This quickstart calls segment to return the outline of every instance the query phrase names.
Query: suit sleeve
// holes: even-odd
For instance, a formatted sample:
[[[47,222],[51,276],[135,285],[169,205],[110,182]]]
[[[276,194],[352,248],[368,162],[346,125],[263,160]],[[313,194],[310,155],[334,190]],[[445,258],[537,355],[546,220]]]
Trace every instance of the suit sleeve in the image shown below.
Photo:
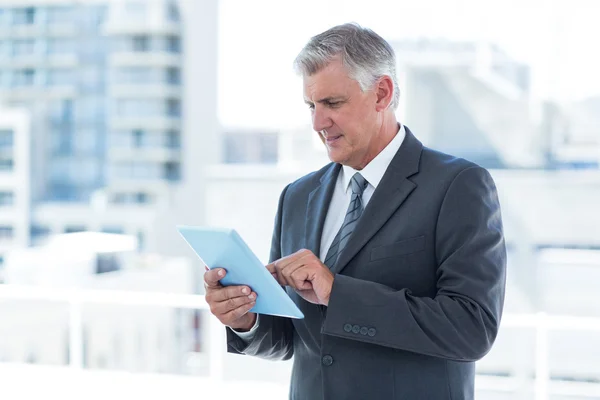
[[[231,353],[249,355],[271,360],[286,360],[291,358],[293,354],[293,344],[294,328],[290,318],[278,317],[267,315],[258,315],[258,325],[254,333],[251,338],[243,339],[236,334],[231,328],[226,327],[227,335],[227,351]],[[289,186],[289,184],[283,191],[280,197],[278,209],[272,239],[270,262],[274,261],[281,258],[281,237],[283,206],[285,194]]]
[[[381,284],[341,275],[335,277],[326,318],[322,333],[432,356],[459,361],[474,361],[483,357],[490,349],[497,335],[503,307],[506,275],[506,253],[499,201],[495,185],[489,173],[483,168],[474,166],[462,170],[455,178],[447,190],[439,212],[435,235],[435,247],[437,264],[437,293],[434,298],[413,296],[409,289],[395,290]],[[345,331],[358,321],[363,325],[369,325],[369,335],[364,335]],[[369,298],[368,305],[361,298]]]

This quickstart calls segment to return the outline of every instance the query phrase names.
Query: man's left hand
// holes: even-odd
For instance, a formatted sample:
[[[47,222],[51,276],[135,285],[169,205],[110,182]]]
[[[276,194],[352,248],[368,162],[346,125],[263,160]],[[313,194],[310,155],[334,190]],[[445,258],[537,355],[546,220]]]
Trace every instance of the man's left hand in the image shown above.
[[[329,268],[320,261],[310,250],[302,249],[295,253],[280,259],[266,266],[277,281],[283,286],[289,286],[296,290],[299,295],[309,302],[316,304],[328,305],[334,279],[334,275],[330,272]]]

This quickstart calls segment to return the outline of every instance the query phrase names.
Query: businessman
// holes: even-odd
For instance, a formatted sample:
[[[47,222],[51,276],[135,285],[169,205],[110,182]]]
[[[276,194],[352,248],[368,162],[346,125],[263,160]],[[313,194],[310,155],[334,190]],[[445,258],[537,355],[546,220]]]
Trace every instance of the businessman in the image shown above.
[[[407,126],[397,122],[394,113],[399,101],[395,56],[389,44],[374,32],[354,24],[343,24],[313,37],[296,58],[295,65],[303,77],[305,101],[312,116],[313,128],[323,142],[332,163],[288,185],[280,196],[268,269],[306,316],[299,320],[249,313],[258,295],[246,286],[223,287],[218,282],[227,272],[219,268],[205,273],[206,299],[213,313],[227,328],[228,351],[273,360],[293,359],[290,398],[299,400],[336,399],[473,400],[474,394],[475,362],[489,351],[497,335],[503,307],[506,269],[506,255],[499,202],[494,182],[487,171],[474,163],[424,147]]]

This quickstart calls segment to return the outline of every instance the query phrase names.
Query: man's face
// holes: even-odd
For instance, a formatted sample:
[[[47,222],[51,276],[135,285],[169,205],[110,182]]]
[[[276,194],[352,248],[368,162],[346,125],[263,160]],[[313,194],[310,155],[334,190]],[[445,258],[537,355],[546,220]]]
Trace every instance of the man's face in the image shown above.
[[[372,89],[363,93],[357,81],[350,78],[345,68],[340,60],[334,60],[322,70],[310,76],[304,76],[304,100],[309,106],[311,111],[313,128],[319,135],[326,147],[331,161],[350,166],[356,169],[362,169],[377,153],[376,146],[378,126],[381,122],[376,110],[377,94]]]

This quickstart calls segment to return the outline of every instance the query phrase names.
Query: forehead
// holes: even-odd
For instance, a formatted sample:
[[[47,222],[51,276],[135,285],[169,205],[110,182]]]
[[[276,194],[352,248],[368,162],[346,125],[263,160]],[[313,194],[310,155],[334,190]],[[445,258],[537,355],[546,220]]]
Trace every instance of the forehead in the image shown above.
[[[303,77],[304,99],[311,100],[328,96],[349,94],[347,93],[357,87],[358,83],[348,76],[347,71],[340,60],[334,60],[321,70],[311,75]]]

